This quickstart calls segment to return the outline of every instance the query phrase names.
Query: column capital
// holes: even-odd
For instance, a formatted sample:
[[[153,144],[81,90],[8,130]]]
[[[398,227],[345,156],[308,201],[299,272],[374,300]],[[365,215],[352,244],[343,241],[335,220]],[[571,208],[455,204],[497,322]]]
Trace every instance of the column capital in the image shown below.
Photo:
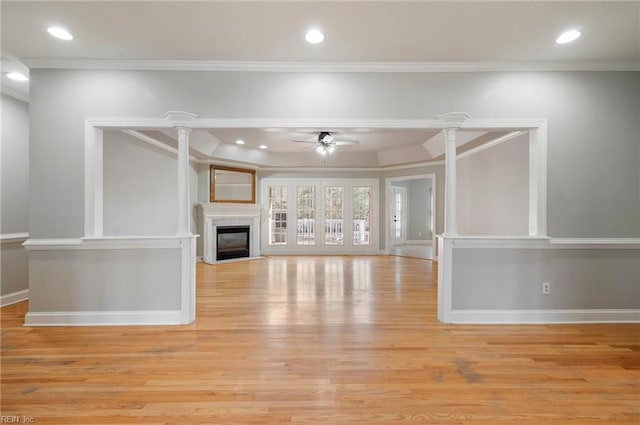
[[[448,113],[441,114],[434,117],[438,120],[441,121],[445,129],[459,129],[468,118],[470,117],[469,114],[462,112],[450,112]]]
[[[188,128],[189,124],[199,117],[197,114],[181,111],[169,111],[163,116],[168,120],[172,126],[177,128],[180,127]]]

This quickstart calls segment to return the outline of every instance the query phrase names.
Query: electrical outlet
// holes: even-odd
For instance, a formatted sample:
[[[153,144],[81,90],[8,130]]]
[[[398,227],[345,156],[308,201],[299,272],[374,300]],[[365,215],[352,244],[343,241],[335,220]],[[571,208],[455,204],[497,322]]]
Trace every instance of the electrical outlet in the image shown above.
[[[543,282],[542,285],[542,291],[543,295],[550,295],[551,291],[550,284],[549,282]]]

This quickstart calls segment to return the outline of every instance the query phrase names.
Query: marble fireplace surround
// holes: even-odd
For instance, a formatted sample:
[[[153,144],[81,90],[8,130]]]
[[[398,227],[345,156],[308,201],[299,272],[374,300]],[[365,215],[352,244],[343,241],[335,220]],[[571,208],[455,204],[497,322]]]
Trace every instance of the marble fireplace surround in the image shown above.
[[[200,203],[201,215],[203,234],[203,262],[210,264],[216,264],[217,234],[217,226],[249,226],[250,256],[246,258],[260,257],[260,235],[261,215],[263,210],[263,206],[258,204],[236,204]],[[225,261],[239,261],[237,259]]]

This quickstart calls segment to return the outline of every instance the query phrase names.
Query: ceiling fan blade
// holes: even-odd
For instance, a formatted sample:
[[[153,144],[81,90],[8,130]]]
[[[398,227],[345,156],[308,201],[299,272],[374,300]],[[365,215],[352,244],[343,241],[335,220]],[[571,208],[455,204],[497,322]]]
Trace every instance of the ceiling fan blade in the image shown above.
[[[340,141],[335,141],[331,142],[338,146],[356,145],[359,144],[359,141],[339,140]]]
[[[317,143],[319,142],[312,140],[307,140],[309,141],[301,140],[292,140],[292,142],[299,143],[318,144]]]

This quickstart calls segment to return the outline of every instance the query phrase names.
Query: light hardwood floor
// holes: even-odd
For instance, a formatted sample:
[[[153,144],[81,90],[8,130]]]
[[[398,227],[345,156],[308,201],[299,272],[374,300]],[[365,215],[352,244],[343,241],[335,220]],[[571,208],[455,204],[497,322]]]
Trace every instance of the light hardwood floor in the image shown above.
[[[444,325],[436,321],[436,266],[431,261],[393,256],[369,257],[279,257],[213,266],[198,264],[197,323],[181,327],[118,327],[22,328],[26,302],[2,309],[2,415],[29,416],[39,424],[355,424],[391,424],[395,423],[504,425],[509,424],[640,424],[640,325],[482,326]]]

